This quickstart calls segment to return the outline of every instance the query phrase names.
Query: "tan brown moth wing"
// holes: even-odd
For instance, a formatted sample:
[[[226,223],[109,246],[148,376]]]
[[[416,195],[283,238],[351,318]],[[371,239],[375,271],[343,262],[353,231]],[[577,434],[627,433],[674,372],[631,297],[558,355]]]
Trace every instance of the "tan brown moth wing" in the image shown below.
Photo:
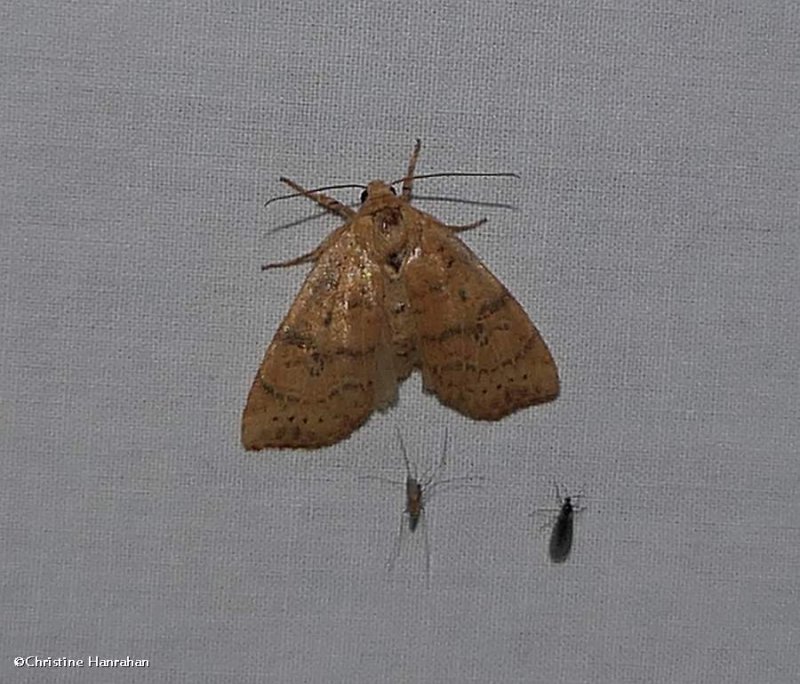
[[[496,420],[524,407],[553,400],[559,395],[559,381],[556,366],[542,337],[517,301],[468,248],[445,226],[426,214],[418,211],[420,225],[418,254],[405,264],[404,275],[409,300],[415,313],[418,351],[425,389],[436,394],[443,403],[474,419]]]
[[[242,419],[242,441],[245,448],[255,450],[271,447],[315,448],[332,444],[346,437],[364,422],[375,409],[384,407],[395,399],[397,386],[390,336],[384,306],[383,281],[379,267],[358,242],[355,230],[364,219],[355,219],[332,234],[320,247],[317,261],[272,341],[252,385]]]

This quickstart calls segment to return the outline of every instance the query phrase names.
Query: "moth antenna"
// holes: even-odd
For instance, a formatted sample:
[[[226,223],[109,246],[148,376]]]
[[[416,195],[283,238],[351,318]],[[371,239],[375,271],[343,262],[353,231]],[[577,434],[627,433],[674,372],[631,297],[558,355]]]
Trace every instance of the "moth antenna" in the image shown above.
[[[442,177],[504,177],[521,178],[518,174],[510,172],[484,173],[479,172],[451,172],[447,173],[441,173],[423,174],[410,176],[406,176],[391,182],[391,186],[398,183],[423,179]]]
[[[316,193],[329,190],[355,188],[366,189],[366,186],[359,184],[341,184],[339,185],[333,185],[311,189],[304,192],[297,192],[272,198],[266,201],[264,205],[265,207],[275,202],[302,196],[309,197],[312,193]],[[283,182],[287,182],[287,178],[281,176],[280,181]]]

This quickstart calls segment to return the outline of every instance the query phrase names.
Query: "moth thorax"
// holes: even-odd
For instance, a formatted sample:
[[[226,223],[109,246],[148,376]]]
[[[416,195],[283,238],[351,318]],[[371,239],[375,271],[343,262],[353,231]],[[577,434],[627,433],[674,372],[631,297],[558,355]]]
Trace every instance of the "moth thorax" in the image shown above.
[[[374,240],[380,262],[396,273],[401,267],[407,256],[408,232],[404,222],[401,208],[397,206],[390,206],[379,209],[373,216]]]

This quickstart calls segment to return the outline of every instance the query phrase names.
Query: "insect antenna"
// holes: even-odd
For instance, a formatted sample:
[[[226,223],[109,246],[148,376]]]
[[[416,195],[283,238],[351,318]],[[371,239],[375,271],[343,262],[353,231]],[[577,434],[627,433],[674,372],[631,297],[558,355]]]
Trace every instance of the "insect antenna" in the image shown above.
[[[313,193],[316,193],[329,190],[355,188],[366,189],[366,185],[356,184],[339,184],[337,185],[333,185],[310,189],[304,192],[297,192],[275,197],[266,201],[264,205],[265,207],[275,202],[302,196],[306,197]],[[283,176],[279,179],[283,182],[288,181]]]
[[[396,423],[395,425],[395,430],[401,449],[401,453],[405,463],[407,475],[407,479],[412,479],[418,483],[418,479],[416,475],[416,465],[412,468],[400,431]]]
[[[424,179],[444,177],[506,177],[519,178],[518,174],[510,172],[447,172],[441,173],[422,174],[409,176],[405,176],[390,183],[392,185],[403,182]]]

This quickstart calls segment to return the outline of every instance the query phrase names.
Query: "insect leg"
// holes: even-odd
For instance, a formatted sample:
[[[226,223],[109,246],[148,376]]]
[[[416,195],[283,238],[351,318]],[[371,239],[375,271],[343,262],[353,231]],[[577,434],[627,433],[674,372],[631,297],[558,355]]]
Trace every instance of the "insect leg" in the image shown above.
[[[402,197],[407,201],[411,199],[413,179],[417,160],[421,146],[421,140],[417,139],[414,149],[411,156],[406,174],[403,180],[402,191]]]
[[[304,195],[327,210],[340,216],[348,220],[355,216],[356,212],[338,201],[321,193],[309,191],[305,189],[293,181],[285,177],[281,177],[279,180],[287,185],[297,192]]]
[[[390,574],[393,570],[400,553],[404,531],[405,531],[405,520],[406,516],[404,513],[400,518],[400,525],[392,552],[387,563],[387,570]]]
[[[445,227],[449,229],[454,232],[461,232],[476,228],[488,222],[488,218],[483,218],[472,223],[464,225],[446,225]]]
[[[287,261],[281,262],[270,263],[262,265],[261,270],[267,270],[275,268],[280,268],[289,267],[305,263],[317,261],[320,251],[318,248],[299,257]]]

